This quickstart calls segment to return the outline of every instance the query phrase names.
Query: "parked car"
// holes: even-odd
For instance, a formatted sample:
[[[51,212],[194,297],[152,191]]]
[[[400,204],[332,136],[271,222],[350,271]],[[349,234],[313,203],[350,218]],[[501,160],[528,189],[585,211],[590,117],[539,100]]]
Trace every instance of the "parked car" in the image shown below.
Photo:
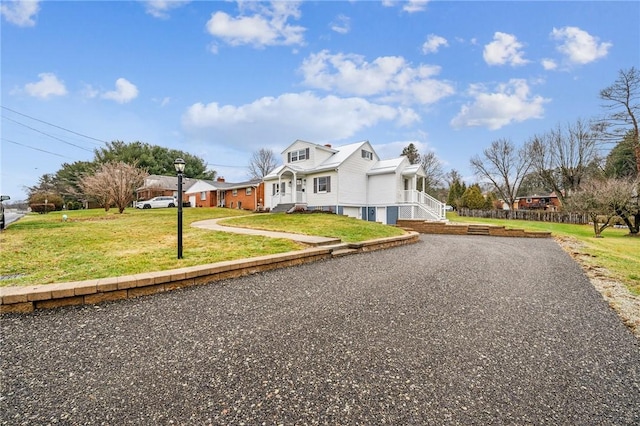
[[[0,230],[4,229],[5,227],[5,221],[4,206],[2,202],[3,201],[8,200],[11,198],[8,196],[4,195],[0,196]]]
[[[136,208],[144,209],[157,208],[169,208],[176,207],[178,201],[174,197],[168,196],[158,196],[145,201],[138,201],[136,204]]]

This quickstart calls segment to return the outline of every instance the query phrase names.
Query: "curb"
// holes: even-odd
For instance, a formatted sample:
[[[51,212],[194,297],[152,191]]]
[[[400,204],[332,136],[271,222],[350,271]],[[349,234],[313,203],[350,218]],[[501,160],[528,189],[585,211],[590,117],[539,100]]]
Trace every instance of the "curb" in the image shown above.
[[[27,313],[42,309],[50,309],[68,306],[89,305],[112,301],[122,300],[165,292],[196,285],[205,285],[224,279],[240,277],[265,271],[299,265],[346,255],[378,250],[415,243],[419,242],[419,234],[414,231],[401,236],[377,239],[358,243],[342,243],[330,246],[320,246],[292,252],[183,268],[165,271],[144,273],[132,275],[75,282],[18,287],[0,287],[0,314],[11,313]]]

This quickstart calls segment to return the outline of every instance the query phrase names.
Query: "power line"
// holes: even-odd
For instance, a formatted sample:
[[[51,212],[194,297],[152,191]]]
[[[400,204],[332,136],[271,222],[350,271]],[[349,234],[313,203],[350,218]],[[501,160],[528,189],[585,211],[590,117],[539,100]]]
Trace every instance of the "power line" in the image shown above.
[[[24,147],[39,151],[53,155],[64,158],[71,159],[69,160],[74,160],[73,158],[69,157],[56,153],[34,147],[14,141],[5,138],[1,138],[2,140],[3,141],[15,144]]]
[[[14,113],[28,118],[48,125],[74,134],[85,138],[97,141],[103,143],[109,143],[106,141],[102,140],[76,132],[54,124],[36,118],[19,112],[4,106],[0,106],[4,109]]]
[[[58,137],[39,130],[29,126],[25,124],[9,118],[5,116],[2,116],[3,119],[10,121],[34,131],[42,134],[57,140],[64,143],[78,148],[89,152],[93,152],[92,150],[72,143],[64,140]]]

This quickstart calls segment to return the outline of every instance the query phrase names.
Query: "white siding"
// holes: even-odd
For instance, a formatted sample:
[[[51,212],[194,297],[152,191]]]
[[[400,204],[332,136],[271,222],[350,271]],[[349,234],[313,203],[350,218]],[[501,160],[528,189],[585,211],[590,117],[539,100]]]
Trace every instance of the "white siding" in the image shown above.
[[[310,206],[333,206],[337,205],[339,185],[337,174],[335,171],[327,171],[306,176],[307,186],[306,190],[307,204]],[[330,192],[324,193],[314,193],[314,178],[324,177],[328,175],[331,179],[330,188]]]
[[[362,158],[360,148],[347,159],[343,162],[339,169],[339,179],[340,179],[338,199],[340,205],[362,206],[367,204],[367,172],[373,165],[375,161]],[[371,148],[366,143],[363,147],[372,152]]]
[[[369,205],[384,205],[395,204],[397,201],[397,194],[399,190],[398,175],[391,173],[387,174],[383,174],[371,176],[369,178]]]
[[[216,188],[210,184],[206,182],[199,180],[194,184],[184,193],[189,194],[196,194],[205,191],[205,192],[214,191],[216,190]]]

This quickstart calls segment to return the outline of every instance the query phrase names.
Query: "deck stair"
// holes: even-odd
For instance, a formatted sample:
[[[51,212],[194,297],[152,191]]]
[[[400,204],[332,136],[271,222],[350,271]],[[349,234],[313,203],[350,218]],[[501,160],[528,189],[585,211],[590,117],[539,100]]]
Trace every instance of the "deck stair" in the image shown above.
[[[488,236],[490,235],[490,231],[488,226],[480,225],[469,225],[467,229],[467,235],[481,235]]]

